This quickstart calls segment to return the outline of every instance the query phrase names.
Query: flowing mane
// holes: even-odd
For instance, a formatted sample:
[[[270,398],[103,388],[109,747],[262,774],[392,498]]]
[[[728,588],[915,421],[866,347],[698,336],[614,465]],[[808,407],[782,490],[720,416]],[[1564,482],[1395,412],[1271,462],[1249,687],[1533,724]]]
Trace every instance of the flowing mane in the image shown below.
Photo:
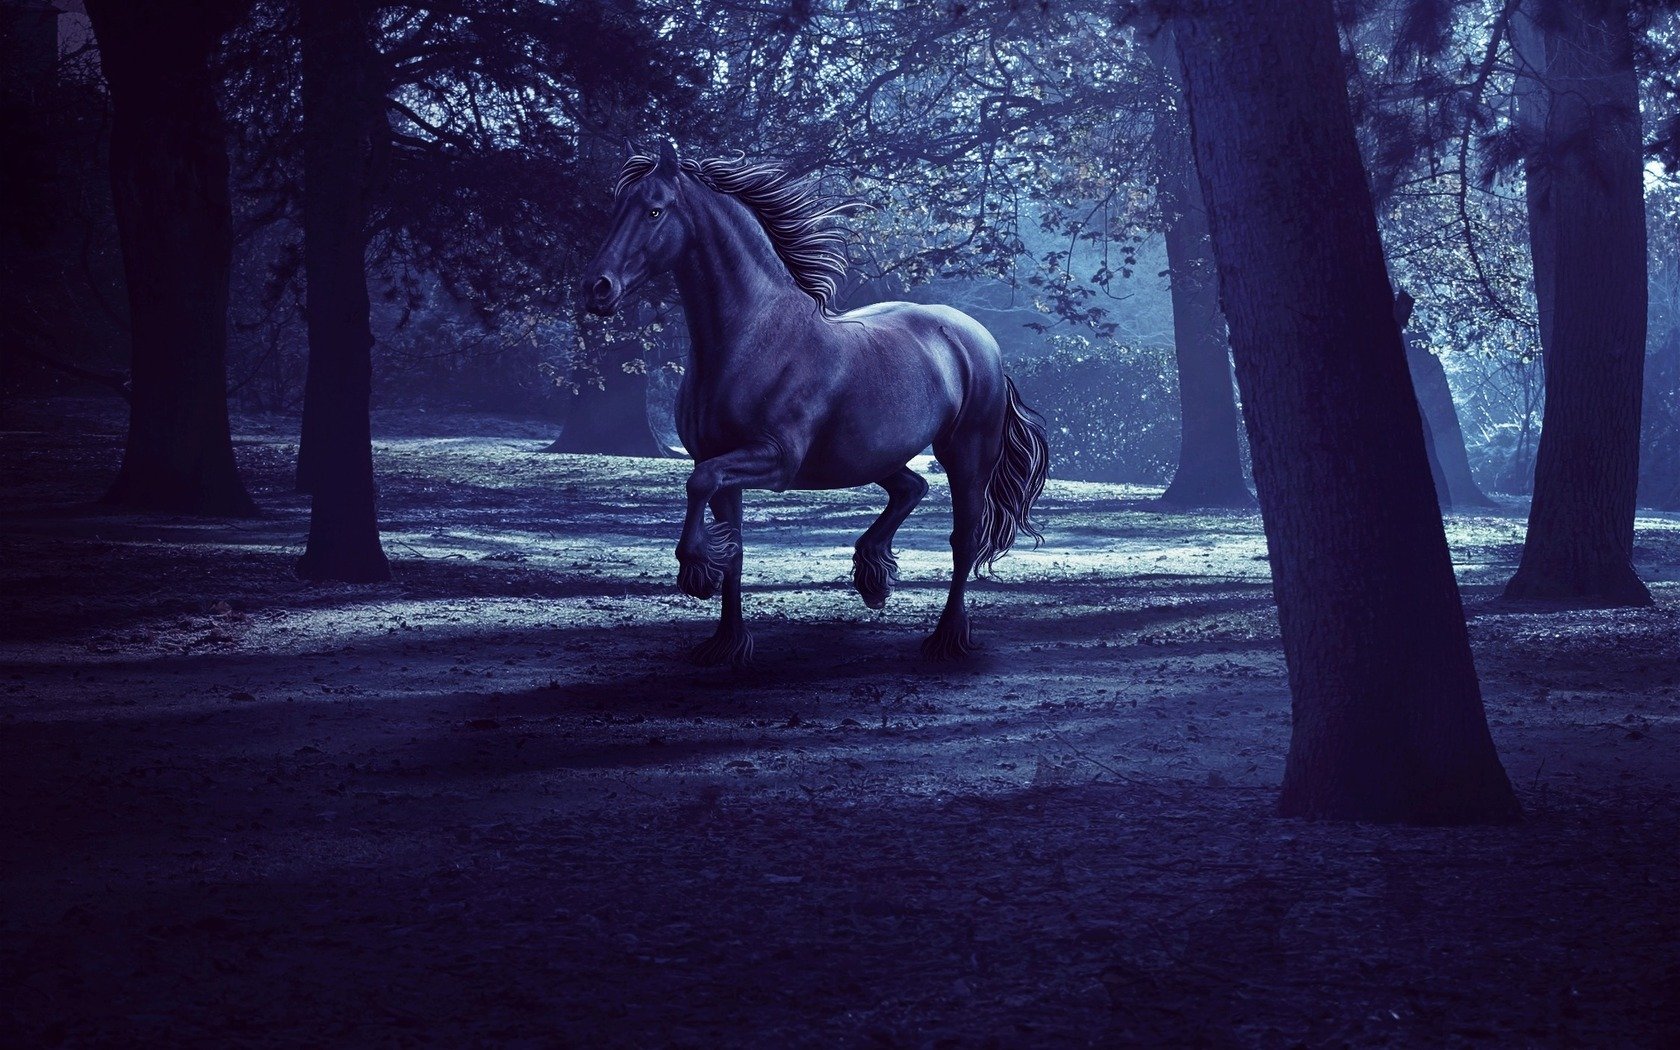
[[[709,188],[741,201],[759,222],[799,288],[814,299],[823,313],[832,313],[830,303],[846,267],[846,233],[829,225],[830,221],[869,207],[859,201],[821,196],[810,180],[794,177],[770,165],[749,162],[743,153],[733,156],[681,161],[682,170]],[[613,192],[616,196],[657,168],[657,157],[635,153],[626,160]]]
[[[748,163],[744,154],[688,162],[666,141],[653,157],[632,149],[614,188],[617,205],[604,242],[578,278],[580,304],[597,317],[611,317],[647,280],[674,273],[688,328],[689,363],[675,400],[676,433],[696,465],[686,483],[686,508],[676,553],[678,589],[697,599],[723,598],[716,632],[690,653],[697,663],[743,665],[754,649],[742,612],[742,490],[831,490],[875,485],[887,493],[887,505],[854,545],[852,581],[867,608],[882,609],[899,576],[892,546],[898,529],[930,488],[908,465],[931,446],[947,477],[951,501],[951,580],[938,622],[922,649],[932,659],[955,659],[975,650],[965,598],[968,577],[1009,550],[1021,534],[1041,539],[1032,511],[1045,485],[1049,450],[1044,425],[1023,403],[1004,370],[999,343],[976,319],[948,307],[893,301],[836,317],[830,309],[845,263],[846,238],[836,219],[861,207],[771,165]]]

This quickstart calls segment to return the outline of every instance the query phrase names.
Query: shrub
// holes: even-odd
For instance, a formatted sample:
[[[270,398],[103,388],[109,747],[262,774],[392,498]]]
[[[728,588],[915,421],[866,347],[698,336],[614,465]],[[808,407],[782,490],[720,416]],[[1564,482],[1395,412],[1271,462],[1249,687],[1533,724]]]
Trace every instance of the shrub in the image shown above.
[[[1083,337],[1053,336],[1050,355],[1012,363],[1008,369],[1027,404],[1044,416],[1049,437],[1051,475],[1061,479],[1152,484],[1162,484],[1169,480],[1176,464],[1179,436],[1175,365],[1170,348],[1140,348],[1112,344],[1098,347]]]

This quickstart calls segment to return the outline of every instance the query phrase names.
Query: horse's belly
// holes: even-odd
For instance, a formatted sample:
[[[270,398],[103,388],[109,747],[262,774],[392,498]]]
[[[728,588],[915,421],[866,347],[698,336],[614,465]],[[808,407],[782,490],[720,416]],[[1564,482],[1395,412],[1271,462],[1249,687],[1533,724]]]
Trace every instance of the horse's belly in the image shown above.
[[[901,459],[891,460],[882,459],[864,462],[832,463],[807,461],[796,474],[792,488],[803,490],[853,488],[873,484],[895,472],[922,450],[918,449]]]
[[[792,487],[802,489],[827,489],[853,487],[875,483],[904,467],[909,460],[925,450],[934,437],[934,428],[905,428],[902,432],[889,435],[876,434],[866,439],[842,433],[813,443],[796,472]]]
[[[688,376],[679,395],[678,430],[689,453],[701,461],[768,439],[789,455],[789,473],[773,488],[834,489],[870,485],[900,470],[948,428],[963,406],[968,368],[951,356],[949,339],[937,332],[891,331],[857,347],[842,343],[828,348],[831,359],[767,360],[755,371],[744,367],[728,375],[729,382],[698,383]]]

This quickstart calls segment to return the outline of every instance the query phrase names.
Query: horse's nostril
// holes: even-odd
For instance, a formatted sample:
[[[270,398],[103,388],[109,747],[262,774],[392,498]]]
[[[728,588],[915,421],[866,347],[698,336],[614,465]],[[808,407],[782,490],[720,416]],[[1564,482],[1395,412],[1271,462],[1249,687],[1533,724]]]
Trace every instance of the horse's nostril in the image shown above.
[[[598,300],[604,300],[611,297],[613,289],[613,282],[608,276],[602,276],[595,281],[591,290],[592,297]]]

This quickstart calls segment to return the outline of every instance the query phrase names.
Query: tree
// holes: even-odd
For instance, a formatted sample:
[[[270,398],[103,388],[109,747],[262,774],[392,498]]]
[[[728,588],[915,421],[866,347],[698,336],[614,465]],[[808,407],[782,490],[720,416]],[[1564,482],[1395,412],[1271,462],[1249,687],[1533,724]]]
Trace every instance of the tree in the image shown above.
[[[1230,359],[1209,242],[1206,211],[1196,178],[1188,131],[1183,122],[1184,104],[1171,28],[1164,28],[1149,38],[1148,53],[1169,82],[1175,111],[1158,114],[1154,139],[1157,162],[1156,189],[1163,215],[1164,237],[1168,260],[1180,409],[1181,438],[1177,468],[1160,501],[1171,507],[1251,507],[1255,504],[1244,480]]]
[[[122,259],[111,202],[107,143],[109,99],[95,50],[85,45],[61,55],[59,33],[60,12],[49,4],[0,4],[0,121],[7,129],[7,150],[0,157],[0,199],[7,203],[0,217],[0,286],[6,289],[8,308],[0,314],[0,387],[36,386],[63,376],[129,398],[127,364],[128,318],[123,302]]]
[[[1521,563],[1504,592],[1510,598],[1648,606],[1653,600],[1632,566],[1648,297],[1643,145],[1640,128],[1639,89],[1628,0],[1558,0],[1528,5],[1515,19],[1513,34],[1522,71],[1520,121],[1530,133],[1526,165],[1529,223],[1545,376],[1544,420],[1536,460],[1534,491]]]
[[[1471,473],[1461,417],[1477,436],[1489,483],[1505,491],[1529,492],[1532,476],[1532,439],[1539,417],[1537,323],[1531,304],[1532,281],[1527,222],[1519,180],[1510,178],[1521,151],[1512,148],[1508,17],[1511,0],[1490,4],[1443,0],[1403,0],[1369,10],[1372,16],[1345,29],[1359,62],[1351,91],[1390,267],[1399,284],[1419,294],[1429,337],[1407,336],[1407,359],[1423,414],[1442,506],[1489,506]],[[1464,405],[1455,404],[1447,378],[1449,360],[1467,395]]]
[[[592,373],[567,377],[570,393],[566,400],[561,434],[545,452],[647,456],[662,452],[648,423],[649,376],[645,363],[651,342],[641,330],[655,313],[643,303],[634,303],[627,310],[633,320],[627,318],[616,331],[586,320],[579,335],[577,356],[588,358],[574,363]],[[628,329],[628,336],[614,339],[616,333]]]
[[[1373,208],[1347,101],[1347,83],[1331,0],[1244,0],[1202,6],[1176,23],[1193,139],[1243,403],[1293,698],[1293,731],[1279,808],[1285,816],[1435,823],[1497,822],[1516,819],[1519,809],[1488,732],[1457,587],[1430,478],[1420,416],[1408,377]]]
[[[390,569],[379,539],[369,413],[372,369],[366,260],[367,234],[366,183],[372,127],[378,113],[378,86],[370,80],[371,50],[369,14],[358,0],[302,0],[304,159],[304,237],[310,377],[308,396],[313,399],[315,456],[309,479],[312,501],[310,532],[297,573],[306,579],[374,582],[389,579]]]
[[[697,78],[682,55],[674,55],[630,0],[607,0],[561,5],[505,0],[418,0],[409,4],[364,0],[362,9],[369,26],[362,77],[369,86],[367,159],[361,174],[368,279],[386,317],[400,328],[432,298],[453,298],[489,332],[503,326],[529,333],[534,318],[546,318],[545,337],[566,324],[573,268],[585,260],[602,221],[627,134],[645,133],[655,117],[679,113]],[[235,44],[235,100],[240,117],[242,173],[262,201],[251,210],[260,221],[297,220],[305,143],[290,130],[299,124],[295,49],[278,45],[298,37],[297,0],[264,0]],[[321,435],[324,407],[341,401],[315,368],[306,383],[298,468],[298,488],[311,491],[325,457]],[[646,429],[642,377],[628,375],[613,363],[634,398],[634,414],[620,430],[645,436],[637,452],[656,451]],[[274,307],[295,287],[293,251],[272,252],[275,274],[267,298]],[[609,102],[627,97],[621,120],[608,119]]]
[[[255,511],[236,470],[228,418],[225,365],[232,242],[227,155],[212,62],[220,39],[239,19],[245,4],[210,0],[88,0],[87,9],[97,37],[112,109],[109,155],[114,209],[123,251],[132,347],[130,419],[122,467],[105,501],[117,505],[170,513],[245,515]]]
[[[1472,474],[1462,430],[1444,367],[1439,359],[1418,340],[1405,332],[1415,302],[1408,292],[1400,291],[1396,298],[1396,321],[1402,333],[1409,374],[1425,423],[1424,434],[1439,503],[1444,507],[1493,507],[1493,502],[1481,491]]]
[[[1673,258],[1653,274],[1653,330],[1646,368],[1643,447],[1641,457],[1640,505],[1668,511],[1680,511],[1680,258]],[[1670,206],[1680,210],[1680,199]]]
[[[560,436],[545,450],[551,452],[650,456],[659,451],[647,423],[648,380],[645,369],[638,371],[632,366],[647,355],[647,341],[637,336],[614,340],[612,331],[586,321],[577,333],[581,351],[587,354],[592,375],[571,378]],[[628,142],[643,127],[642,115],[636,101],[647,89],[626,77],[638,71],[633,63],[625,67],[594,70],[582,98],[597,133],[580,141],[573,172],[583,191],[581,204],[593,204],[587,223],[605,231],[610,220],[611,197],[609,192],[629,151]],[[610,0],[600,6],[598,28],[610,29],[615,36],[633,38],[638,14],[628,0]],[[645,304],[633,304],[619,330],[641,333],[650,319]]]
[[[853,239],[857,270],[907,289],[934,280],[1009,281],[1018,312],[1101,334],[1088,265],[1109,274],[1108,248],[1137,240],[1136,219],[1155,209],[1133,204],[1131,168],[1146,152],[1128,114],[1159,102],[1158,85],[1141,85],[1130,40],[1109,34],[1107,8],[1089,3],[1041,8],[990,0],[947,11],[939,5],[858,6],[834,0],[791,12],[778,5],[683,2],[654,9],[636,0],[534,5],[516,0],[416,0],[375,5],[375,43],[387,117],[376,126],[368,255],[376,325],[425,311],[408,293],[421,286],[455,298],[492,328],[520,329],[541,316],[555,354],[542,371],[579,395],[558,446],[647,451],[640,360],[599,360],[626,347],[603,339],[571,339],[571,270],[596,242],[625,138],[675,128],[697,153],[744,150],[881,205]],[[294,220],[297,161],[294,49],[276,45],[295,36],[294,0],[260,0],[231,57],[242,184],[258,188],[250,215]],[[1083,295],[1022,293],[1020,277],[1042,263],[1060,277],[1075,267]],[[1082,247],[1082,259],[1052,264],[1038,254],[1059,232]],[[1115,221],[1052,231],[1100,203]],[[307,413],[299,467],[308,480],[313,416]],[[270,306],[298,295],[295,280],[276,280]],[[276,272],[292,268],[290,251],[272,251]],[[598,387],[624,387],[622,402]]]

